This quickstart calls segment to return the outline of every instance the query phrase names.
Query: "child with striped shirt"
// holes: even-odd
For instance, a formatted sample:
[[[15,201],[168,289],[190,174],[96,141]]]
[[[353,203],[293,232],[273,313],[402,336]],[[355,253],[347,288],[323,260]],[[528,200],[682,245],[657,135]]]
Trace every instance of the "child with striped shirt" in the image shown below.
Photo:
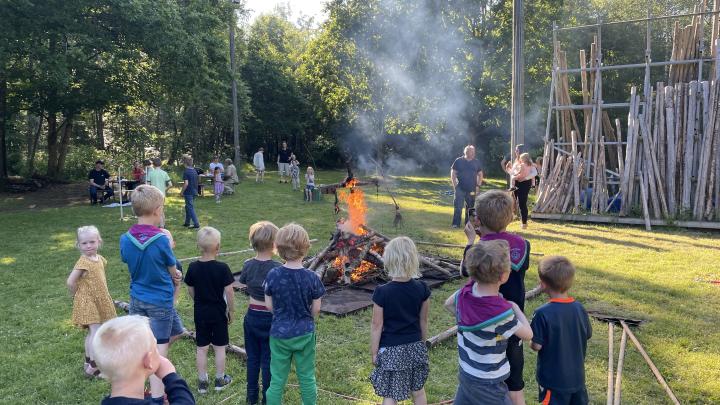
[[[445,308],[455,315],[458,327],[459,383],[454,403],[458,405],[471,404],[502,405],[512,405],[505,379],[510,375],[510,365],[507,358],[506,351],[509,338],[514,335],[523,340],[532,340],[533,333],[525,316],[516,303],[505,300],[499,293],[500,286],[507,281],[510,274],[510,263],[509,246],[506,240],[480,241],[466,251],[464,263],[471,278],[469,283],[449,297],[445,303]]]

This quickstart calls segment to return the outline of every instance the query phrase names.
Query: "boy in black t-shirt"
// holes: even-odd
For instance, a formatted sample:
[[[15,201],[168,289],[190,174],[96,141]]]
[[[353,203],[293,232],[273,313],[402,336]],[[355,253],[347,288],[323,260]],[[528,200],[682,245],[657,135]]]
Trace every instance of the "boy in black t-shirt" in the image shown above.
[[[539,276],[541,285],[550,298],[549,302],[536,309],[531,325],[534,335],[531,346],[538,353],[536,377],[539,387],[539,401],[543,404],[584,405],[589,403],[585,382],[584,362],[588,341],[592,335],[592,331],[588,315],[581,304],[568,296],[567,292],[571,286],[574,278],[575,269],[567,258],[559,256],[554,256],[543,259],[539,266]]]
[[[209,345],[212,344],[214,350],[216,371],[215,386],[216,391],[223,390],[233,379],[225,373],[225,355],[226,347],[229,343],[228,324],[233,321],[234,305],[234,293],[232,285],[235,281],[228,265],[215,260],[220,248],[221,235],[217,229],[210,227],[203,227],[198,232],[197,243],[202,252],[202,257],[189,265],[185,281],[188,287],[188,291],[194,302],[194,317],[196,329],[197,363],[199,380],[198,393],[206,393],[208,388],[207,357]]]

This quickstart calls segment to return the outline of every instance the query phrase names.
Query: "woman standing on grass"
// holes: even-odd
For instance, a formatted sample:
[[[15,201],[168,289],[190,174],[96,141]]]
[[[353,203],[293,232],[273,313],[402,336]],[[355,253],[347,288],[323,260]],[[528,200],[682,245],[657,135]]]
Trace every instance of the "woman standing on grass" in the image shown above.
[[[72,323],[88,329],[88,333],[85,339],[85,355],[84,372],[89,377],[97,377],[100,373],[95,363],[91,350],[91,344],[94,336],[101,324],[108,320],[116,317],[116,312],[106,283],[105,268],[107,261],[97,253],[103,243],[98,230],[95,226],[86,226],[78,228],[76,245],[81,253],[81,257],[76,263],[67,280],[67,286],[73,301]]]
[[[414,279],[420,276],[417,250],[412,240],[406,237],[397,237],[387,244],[383,256],[385,266],[392,281],[376,289],[372,299],[374,303],[371,330],[371,355],[375,368],[370,375],[370,379],[377,395],[383,397],[383,405],[393,405],[412,396],[414,405],[427,405],[424,388],[429,372],[428,352],[424,342],[426,338],[430,291],[426,284]]]

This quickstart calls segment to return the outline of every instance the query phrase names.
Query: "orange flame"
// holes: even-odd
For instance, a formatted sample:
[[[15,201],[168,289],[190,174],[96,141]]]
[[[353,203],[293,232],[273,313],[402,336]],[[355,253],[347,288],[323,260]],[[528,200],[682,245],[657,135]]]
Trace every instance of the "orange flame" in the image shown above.
[[[367,207],[362,189],[358,187],[355,187],[357,183],[357,179],[351,179],[345,186],[350,189],[348,193],[339,193],[338,197],[340,201],[347,204],[349,217],[347,222],[350,230],[357,235],[362,235],[367,232],[361,226],[366,224],[366,217]]]
[[[371,263],[363,259],[361,262],[351,274],[350,277],[352,282],[357,282],[362,280],[365,276],[365,275],[376,267]]]

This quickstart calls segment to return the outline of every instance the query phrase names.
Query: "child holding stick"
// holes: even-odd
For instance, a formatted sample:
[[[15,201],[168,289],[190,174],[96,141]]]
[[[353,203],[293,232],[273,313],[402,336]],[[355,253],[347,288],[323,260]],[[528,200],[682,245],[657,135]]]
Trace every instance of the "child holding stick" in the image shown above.
[[[458,328],[458,344],[460,368],[459,375],[459,384],[454,403],[458,405],[475,404],[512,405],[506,381],[511,374],[511,364],[506,353],[509,339],[514,336],[523,340],[532,339],[532,331],[525,316],[516,303],[505,300],[499,291],[501,285],[507,281],[510,275],[510,250],[506,240],[480,241],[466,251],[464,262],[471,279],[467,285],[450,296],[445,303],[445,308],[456,316]]]
[[[97,377],[100,373],[95,363],[91,348],[91,343],[97,331],[103,322],[116,317],[116,313],[114,305],[108,290],[105,273],[106,259],[97,253],[102,244],[102,240],[98,230],[95,226],[84,226],[77,229],[76,247],[80,250],[81,254],[67,280],[67,286],[73,301],[72,323],[88,330],[85,340],[85,354],[84,373],[90,377]]]
[[[315,188],[315,176],[313,167],[309,166],[306,170],[305,178],[306,182],[305,195],[305,200],[311,203],[312,199],[312,195]]]
[[[414,405],[427,405],[426,393],[423,388],[429,373],[429,362],[426,341],[430,291],[426,284],[414,279],[420,277],[417,250],[412,240],[406,237],[396,237],[386,245],[383,256],[385,267],[392,280],[388,283],[377,288],[373,294],[373,314],[371,328],[371,355],[375,367],[370,378],[377,395],[383,397],[383,405],[393,405],[412,396]]]
[[[592,330],[589,318],[583,306],[567,294],[574,280],[575,268],[567,258],[559,256],[551,256],[543,259],[539,265],[539,272],[540,283],[544,291],[550,297],[549,302],[536,309],[531,325],[533,333],[531,348],[538,352],[536,376],[539,388],[538,401],[544,404],[561,404],[584,405],[589,403],[585,382],[584,362],[587,348],[587,341],[591,338]]]
[[[262,369],[263,403],[267,401],[267,391],[271,382],[270,363],[270,332],[273,315],[265,305],[264,294],[264,285],[266,277],[271,270],[282,265],[272,259],[275,239],[278,229],[273,223],[266,221],[260,221],[250,226],[249,237],[252,246],[256,253],[255,257],[245,261],[239,280],[240,287],[247,287],[247,291],[250,296],[248,309],[243,323],[245,348],[247,353],[247,403],[257,405],[259,398],[259,391],[258,378]]]
[[[294,359],[303,405],[317,404],[317,390],[315,374],[315,352],[316,340],[314,319],[320,312],[321,298],[325,293],[325,289],[319,277],[313,272],[303,267],[303,259],[310,247],[308,233],[298,224],[288,224],[279,230],[276,236],[275,245],[278,255],[286,262],[283,266],[275,268],[268,273],[265,283],[265,305],[273,314],[270,335],[271,360],[270,365],[272,379],[267,394],[267,405],[280,405],[291,365]]]

